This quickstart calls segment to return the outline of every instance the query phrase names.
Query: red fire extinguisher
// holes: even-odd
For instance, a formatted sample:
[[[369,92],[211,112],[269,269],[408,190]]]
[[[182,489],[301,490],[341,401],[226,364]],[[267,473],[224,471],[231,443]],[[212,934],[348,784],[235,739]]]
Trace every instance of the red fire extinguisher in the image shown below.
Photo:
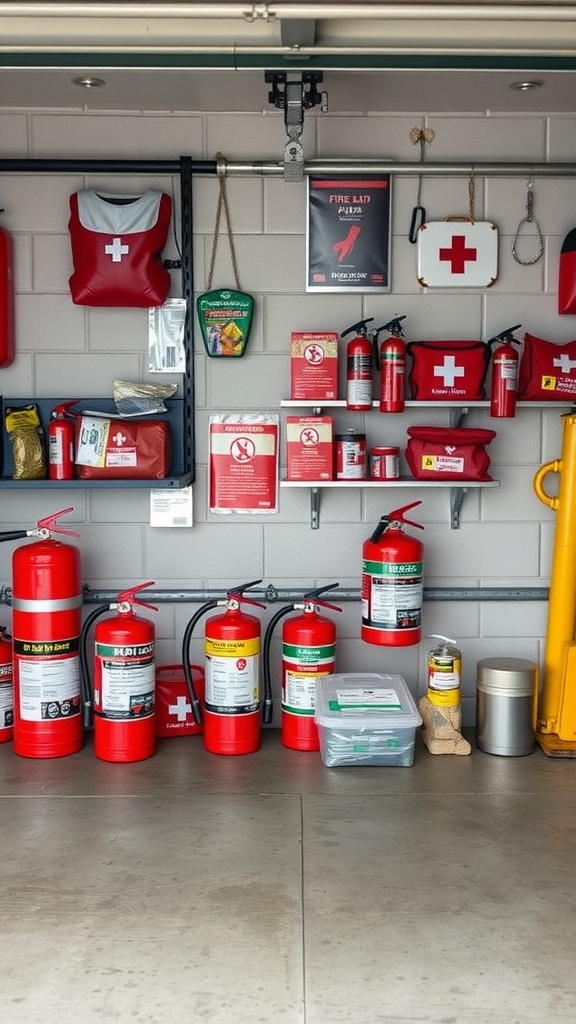
[[[182,662],[191,699],[194,719],[199,724],[204,721],[204,748],[213,754],[238,755],[251,753],[259,750],[261,739],[260,707],[261,703],[260,678],[260,619],[242,611],[241,604],[250,604],[264,609],[265,605],[244,595],[244,591],[263,581],[257,580],[228,590],[226,599],[209,601],[202,605],[187,625],[184,633],[182,649]],[[224,607],[225,611],[208,619],[205,624],[205,692],[203,714],[194,686],[189,666],[189,647],[194,627],[205,612],[213,607]]]
[[[156,607],[138,599],[135,595],[153,583],[147,582],[121,592],[116,601],[106,606],[101,606],[87,618],[82,631],[82,647],[84,660],[88,629],[97,617],[107,611],[115,611],[117,615],[97,623],[94,633],[95,652],[93,694],[94,736],[94,754],[101,760],[117,763],[137,762],[153,756],[156,750],[155,694],[155,629],[152,621],[136,614],[134,606],[138,605],[156,611]],[[92,693],[86,676],[84,684],[85,705],[89,713]],[[87,674],[87,664],[83,661],[83,675]]]
[[[0,534],[0,541],[36,536],[38,542],[15,549],[12,559],[12,610],[14,689],[14,750],[19,755],[32,758],[53,758],[77,752],[83,746],[80,688],[79,644],[82,606],[83,602],[79,551],[76,547],[51,538],[54,533],[78,537],[77,533],[56,525],[56,519],[74,509],[68,508],[38,521],[36,529]]]
[[[346,404],[348,410],[357,411],[364,411],[372,408],[373,396],[372,364],[373,358],[373,346],[367,335],[367,324],[371,323],[374,318],[368,318],[354,324],[341,333],[342,339],[354,331],[354,336],[347,345],[346,356],[347,375]]]
[[[15,353],[14,300],[13,267],[13,243],[11,235],[4,229],[0,227],[0,367],[7,367],[14,361]],[[0,213],[4,211],[0,209]]]
[[[273,709],[270,658],[270,648],[275,625],[286,615],[293,611],[302,613],[285,621],[282,633],[282,657],[281,678],[282,700],[281,733],[282,744],[288,748],[303,751],[319,751],[319,743],[317,727],[314,719],[316,682],[319,677],[335,672],[336,629],[332,620],[318,613],[319,607],[339,612],[343,609],[321,599],[320,595],[340,585],[336,583],[305,592],[302,602],[284,606],[276,612],[270,621],[265,633],[263,647],[264,697],[264,724],[271,724]]]
[[[79,400],[70,400],[56,406],[52,413],[48,431],[49,480],[67,480],[74,479],[75,473],[74,451],[75,441],[75,420],[65,411]]]
[[[373,332],[375,358],[377,367],[380,371],[379,408],[381,412],[398,413],[403,412],[405,403],[406,350],[401,323],[405,316],[401,316],[393,319]],[[380,332],[385,330],[390,331],[389,337],[385,339],[379,344],[378,339]]]
[[[423,530],[422,525],[405,518],[405,513],[422,502],[417,501],[393,511],[382,517],[372,535],[363,545],[363,568],[361,593],[362,605],[362,619],[361,636],[363,640],[374,645],[399,647],[417,644],[421,637],[421,614],[423,591],[423,543],[404,533],[405,523]]]
[[[0,743],[7,742],[13,739],[14,706],[13,693],[13,666],[12,639],[6,627],[0,626]]]
[[[513,333],[522,325],[517,325],[503,331],[492,339],[488,344],[498,346],[493,353],[492,358],[490,416],[496,418],[514,418],[516,409],[519,357],[516,347],[521,344],[514,338]]]

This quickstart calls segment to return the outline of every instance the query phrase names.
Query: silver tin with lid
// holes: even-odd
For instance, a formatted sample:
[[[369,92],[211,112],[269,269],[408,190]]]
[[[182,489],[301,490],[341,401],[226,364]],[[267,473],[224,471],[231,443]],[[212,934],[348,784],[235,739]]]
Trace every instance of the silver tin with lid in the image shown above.
[[[523,756],[533,752],[535,745],[535,736],[533,722],[533,711],[537,693],[538,679],[537,665],[528,659],[499,657],[480,660],[477,664],[476,742],[479,749],[485,752],[502,756]]]

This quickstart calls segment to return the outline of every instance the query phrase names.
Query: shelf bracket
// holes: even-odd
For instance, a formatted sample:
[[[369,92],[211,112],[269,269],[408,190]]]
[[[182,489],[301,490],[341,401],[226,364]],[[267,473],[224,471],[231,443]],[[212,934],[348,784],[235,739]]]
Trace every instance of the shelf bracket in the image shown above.
[[[451,529],[456,530],[460,528],[460,517],[461,509],[465,494],[467,493],[467,488],[463,487],[450,487],[450,523]]]
[[[461,408],[454,408],[450,410],[450,428],[457,428],[461,426],[466,417],[469,413],[469,407],[463,407]]]
[[[316,487],[312,487],[310,493],[311,502],[310,517],[310,523],[311,529],[315,530],[319,529],[320,523],[320,490]]]

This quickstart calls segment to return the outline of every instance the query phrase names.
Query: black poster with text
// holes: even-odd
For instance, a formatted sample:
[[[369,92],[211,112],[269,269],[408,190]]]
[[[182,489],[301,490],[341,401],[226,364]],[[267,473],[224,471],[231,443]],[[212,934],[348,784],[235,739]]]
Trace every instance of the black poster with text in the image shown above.
[[[333,176],[326,177],[310,175],[308,179],[307,262],[307,291],[336,292],[357,291],[390,292],[390,242],[391,182],[390,175]]]

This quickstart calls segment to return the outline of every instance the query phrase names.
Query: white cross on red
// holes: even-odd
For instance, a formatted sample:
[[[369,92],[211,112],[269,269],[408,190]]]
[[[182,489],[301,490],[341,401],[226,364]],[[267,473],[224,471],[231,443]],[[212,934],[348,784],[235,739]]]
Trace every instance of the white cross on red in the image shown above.
[[[185,722],[186,720],[187,714],[192,714],[192,706],[187,700],[185,696],[179,695],[176,700],[176,704],[168,705],[168,714],[176,716],[179,722]]]
[[[130,248],[127,244],[123,244],[121,237],[114,237],[112,243],[105,246],[105,253],[112,256],[112,262],[117,263],[122,261],[122,256],[129,254]]]
[[[434,366],[433,373],[435,377],[442,377],[443,381],[444,387],[453,387],[457,378],[465,377],[465,370],[463,366],[456,366],[455,357],[451,355],[445,355],[442,365]]]
[[[562,374],[570,374],[572,370],[576,368],[576,360],[571,360],[568,353],[561,353],[559,357],[553,360],[553,366],[560,368]]]

